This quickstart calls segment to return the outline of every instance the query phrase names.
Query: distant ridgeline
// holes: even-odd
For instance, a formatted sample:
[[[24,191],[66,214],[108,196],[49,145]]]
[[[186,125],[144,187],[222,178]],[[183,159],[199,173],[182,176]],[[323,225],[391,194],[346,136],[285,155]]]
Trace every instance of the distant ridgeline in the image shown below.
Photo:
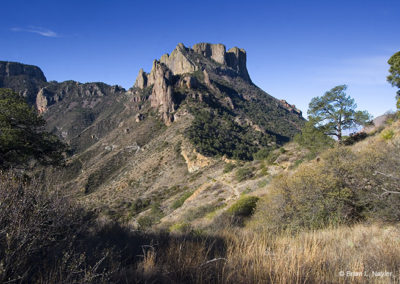
[[[246,52],[242,49],[234,47],[226,51],[225,45],[219,44],[199,43],[189,48],[180,43],[171,53],[163,55],[159,60],[154,60],[150,74],[140,70],[134,86],[128,90],[118,86],[112,86],[102,83],[90,83],[82,84],[74,81],[56,82],[48,82],[42,72],[38,67],[11,62],[0,61],[0,87],[13,89],[27,98],[28,102],[36,107],[46,120],[49,129],[71,144],[76,152],[81,152],[99,141],[117,128],[126,126],[129,117],[135,117],[135,123],[140,123],[155,115],[165,126],[170,126],[187,118],[191,120],[190,126],[185,128],[184,135],[194,146],[198,152],[206,156],[225,156],[229,158],[251,160],[256,152],[274,147],[289,140],[297,133],[304,123],[301,111],[284,100],[279,100],[271,96],[253,84],[248,73],[246,65]],[[132,133],[136,126],[123,128]]]

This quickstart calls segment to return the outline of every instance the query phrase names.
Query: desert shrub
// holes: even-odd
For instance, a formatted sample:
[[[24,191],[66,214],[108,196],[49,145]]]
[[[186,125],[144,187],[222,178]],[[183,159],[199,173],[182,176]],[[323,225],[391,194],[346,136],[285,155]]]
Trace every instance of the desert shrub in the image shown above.
[[[249,196],[243,195],[239,200],[235,202],[232,206],[228,208],[227,212],[232,215],[236,217],[248,217],[252,215],[253,214],[257,204],[257,202],[259,198],[255,196]]]
[[[359,133],[354,133],[350,134],[350,136],[343,139],[342,143],[345,145],[352,145],[367,138],[368,136],[368,134],[364,132],[357,132]]]
[[[235,164],[231,163],[226,163],[223,170],[223,173],[228,173],[232,171],[236,166]]]
[[[239,168],[236,172],[236,174],[235,176],[237,181],[240,182],[241,182],[248,179],[252,178],[254,175],[254,168],[248,167],[241,167],[243,168]]]
[[[0,173],[0,282],[32,282],[39,281],[38,274],[48,274],[52,272],[70,277],[70,282],[76,277],[82,277],[78,271],[74,277],[72,270],[75,269],[82,270],[82,263],[77,256],[73,246],[87,228],[88,215],[81,209],[75,205],[60,192],[56,191],[50,191],[42,182],[35,179],[31,180],[23,180],[14,174],[8,173]]]
[[[388,140],[392,139],[394,135],[394,131],[390,129],[386,129],[382,131],[380,135],[381,135],[381,136],[384,140]]]
[[[294,141],[303,147],[304,147],[314,154],[317,154],[325,150],[333,147],[335,143],[333,139],[325,134],[324,131],[316,128],[313,121],[307,121],[301,131],[302,132],[294,136]]]
[[[135,215],[143,211],[149,207],[151,202],[151,200],[149,199],[136,198],[132,203],[130,207],[130,213],[133,215]]]
[[[274,152],[270,152],[266,159],[267,163],[271,165],[275,162],[278,157],[279,157],[280,153],[276,151],[272,151]]]
[[[164,213],[161,208],[160,204],[157,202],[153,202],[152,204],[151,202],[150,212],[143,216],[139,217],[137,221],[140,229],[144,230],[149,228],[155,224],[158,223],[161,218],[164,217]]]
[[[271,151],[271,149],[269,148],[263,148],[257,151],[257,152],[253,154],[253,158],[256,160],[262,160],[266,159]]]
[[[306,228],[311,229],[323,228],[329,225],[350,224],[361,220],[372,219],[387,221],[400,221],[400,211],[398,207],[400,203],[400,194],[389,194],[387,188],[400,189],[400,175],[395,169],[400,168],[400,143],[389,143],[382,141],[371,145],[362,151],[354,152],[346,147],[339,147],[332,149],[321,155],[320,160],[301,165],[291,176],[285,173],[275,178],[271,187],[274,191],[265,197],[257,208],[255,216],[255,222],[266,226],[270,230],[283,230],[298,231]]]
[[[184,222],[180,222],[180,223],[173,224],[173,225],[169,227],[169,231],[171,232],[188,233],[192,231],[193,230],[192,226],[188,223]]]
[[[203,205],[196,208],[192,208],[188,210],[188,211],[185,215],[185,220],[189,221],[189,222],[194,220],[197,219],[201,218],[205,216],[209,213],[215,211],[218,206],[217,204],[205,204],[207,205]]]
[[[258,197],[252,196],[242,195],[235,203],[224,212],[214,218],[212,223],[209,227],[209,230],[216,232],[224,232],[230,228],[239,227],[243,227],[247,219],[252,216],[255,211],[256,206],[259,199]]]
[[[193,191],[188,191],[181,195],[178,199],[174,201],[171,207],[173,208],[171,209],[176,209],[182,206],[183,204],[186,200],[187,199],[193,194]]]

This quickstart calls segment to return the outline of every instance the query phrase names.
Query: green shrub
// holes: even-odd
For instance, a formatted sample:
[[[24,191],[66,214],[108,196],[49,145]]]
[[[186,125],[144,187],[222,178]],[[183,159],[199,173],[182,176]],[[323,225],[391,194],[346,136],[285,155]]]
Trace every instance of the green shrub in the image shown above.
[[[242,195],[240,199],[229,208],[228,208],[227,212],[233,216],[238,217],[248,217],[252,215],[253,214],[257,204],[259,198],[254,196],[250,196]]]
[[[173,208],[171,209],[176,209],[182,206],[183,204],[186,200],[187,199],[193,194],[193,191],[187,191],[189,192],[185,192],[182,196],[181,194],[181,197],[174,201],[174,202],[171,207]]]
[[[275,141],[275,137],[255,130],[249,126],[242,126],[235,122],[234,117],[227,112],[221,110],[203,109],[192,109],[195,118],[190,127],[186,130],[185,135],[195,146],[197,151],[206,156],[221,156],[225,155],[229,158],[240,160],[253,160],[253,154],[263,148],[270,148],[271,143]]]
[[[263,160],[267,158],[271,151],[271,149],[269,148],[263,148],[257,151],[257,152],[253,154],[253,158],[256,160]]]
[[[252,178],[254,175],[254,168],[246,167],[241,167],[243,168],[239,168],[236,172],[236,180],[239,182],[241,182],[248,179]]]
[[[135,200],[134,200],[131,205],[130,208],[130,213],[133,215],[135,215],[143,211],[149,207],[151,201],[149,200],[151,199],[143,199],[139,198]]]
[[[341,146],[330,150],[320,155],[320,160],[300,165],[293,174],[284,173],[274,178],[271,186],[274,190],[267,195],[257,207],[257,211],[254,217],[255,223],[265,226],[270,231],[280,231],[284,230],[295,231],[306,229],[318,229],[331,225],[350,224],[367,219],[377,219],[381,221],[392,221],[400,219],[400,196],[396,194],[385,194],[386,188],[400,188],[400,177],[397,170],[400,166],[400,146],[395,143],[388,143],[382,141],[377,144],[372,144],[362,151],[353,152],[350,148]]]
[[[228,173],[232,171],[236,166],[235,164],[231,163],[226,163],[224,167],[223,173]]]
[[[188,223],[184,222],[180,222],[180,223],[173,224],[173,225],[169,227],[169,231],[171,232],[188,233],[192,231],[193,230],[192,226]]]
[[[276,160],[279,157],[280,153],[276,151],[272,151],[274,152],[270,152],[266,160],[268,164],[272,165]]]
[[[394,135],[394,131],[390,129],[387,129],[381,132],[381,136],[384,140],[388,140],[392,139]]]

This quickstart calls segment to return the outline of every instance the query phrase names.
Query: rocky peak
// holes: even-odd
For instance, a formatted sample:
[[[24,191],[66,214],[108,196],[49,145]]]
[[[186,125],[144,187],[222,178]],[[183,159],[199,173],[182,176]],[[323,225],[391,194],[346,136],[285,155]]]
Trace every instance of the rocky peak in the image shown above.
[[[147,75],[142,68],[139,71],[138,75],[135,82],[134,87],[142,89],[146,87],[147,87],[147,82],[148,80]]]
[[[0,61],[0,78],[4,78],[9,77],[24,75],[37,80],[45,82],[47,81],[42,71],[39,67],[30,65],[27,65],[15,62]]]
[[[151,106],[158,109],[166,124],[170,124],[173,120],[173,113],[177,107],[174,101],[174,83],[178,81],[173,77],[179,75],[180,79],[178,83],[177,87],[185,87],[189,89],[195,88],[198,84],[194,77],[191,73],[202,70],[204,75],[204,84],[211,90],[215,90],[213,85],[210,80],[209,72],[215,75],[225,74],[234,77],[238,76],[247,82],[251,83],[246,66],[246,52],[242,49],[234,47],[226,51],[226,47],[222,44],[200,43],[196,44],[191,48],[187,48],[180,42],[170,54],[164,54],[159,60],[154,60],[152,68],[149,74],[140,69],[134,85],[134,88],[143,89],[152,85],[152,92],[150,98]]]
[[[226,54],[226,61],[228,66],[236,71],[241,77],[247,81],[251,82],[251,80],[247,70],[246,62],[247,60],[246,55],[246,51],[237,47],[232,47],[234,48],[229,49],[227,53]]]
[[[205,57],[210,58],[217,62],[221,64],[226,64],[226,58],[225,60],[226,53],[226,49],[225,45],[221,44],[200,43],[196,44],[192,47],[192,48],[195,52],[204,56]]]
[[[148,78],[148,84],[153,86],[152,93],[150,97],[150,102],[152,107],[158,108],[164,122],[168,125],[173,122],[173,117],[171,113],[175,110],[175,105],[173,99],[173,92],[171,83],[173,75],[171,71],[162,63],[155,60],[153,63],[153,67],[151,72]]]
[[[166,65],[175,75],[179,74],[190,73],[195,71],[199,68],[190,60],[188,54],[187,56],[188,50],[182,43],[179,43],[175,49],[174,49],[170,55],[166,54],[165,54],[160,58],[160,62]]]

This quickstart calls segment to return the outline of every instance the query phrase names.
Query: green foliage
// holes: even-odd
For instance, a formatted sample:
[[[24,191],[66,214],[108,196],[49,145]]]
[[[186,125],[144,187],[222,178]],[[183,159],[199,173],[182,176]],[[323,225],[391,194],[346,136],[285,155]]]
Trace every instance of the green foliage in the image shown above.
[[[186,200],[187,199],[193,194],[193,191],[189,191],[187,192],[186,192],[182,195],[176,200],[174,202],[171,207],[173,208],[171,209],[176,209],[182,206],[183,204]]]
[[[232,206],[228,208],[227,213],[231,214],[232,216],[239,217],[248,217],[252,215],[253,214],[257,204],[259,198],[255,196],[248,196],[244,195],[232,205]]]
[[[29,161],[35,160],[44,165],[60,165],[64,158],[63,154],[66,149],[66,145],[61,142],[57,137],[45,131],[44,128],[45,123],[44,119],[37,114],[36,110],[28,105],[23,97],[8,89],[0,89],[0,168],[6,169],[11,167],[22,166],[26,166]]]
[[[311,152],[315,154],[319,153],[328,148],[332,148],[334,144],[334,140],[324,133],[324,131],[314,126],[314,121],[310,120],[311,121],[306,122],[300,133],[294,137],[294,141],[303,147],[307,148]]]
[[[228,173],[232,171],[236,166],[235,164],[231,163],[226,163],[224,167],[223,173]]]
[[[266,159],[267,163],[271,165],[275,162],[278,157],[279,157],[280,153],[276,151],[271,151],[273,152],[270,152]]]
[[[206,156],[220,156],[225,155],[229,158],[241,160],[253,160],[253,154],[263,147],[267,148],[274,139],[272,136],[256,131],[248,126],[241,126],[235,122],[232,116],[225,112],[220,113],[209,110],[200,109],[193,111],[195,118],[192,124],[185,133],[186,137],[192,142],[200,153]]]
[[[163,216],[164,218],[164,214],[158,202],[155,202],[151,204],[150,212],[146,215],[139,217],[137,221],[140,229],[144,230],[145,229],[149,228],[158,222]]]
[[[380,135],[381,135],[381,136],[384,140],[388,140],[392,139],[394,135],[394,131],[390,129],[386,129],[382,131]]]
[[[173,225],[169,227],[169,231],[172,232],[186,233],[190,233],[193,229],[190,223],[182,222],[174,224]]]
[[[345,85],[339,85],[327,92],[321,97],[315,97],[311,100],[308,111],[309,119],[317,128],[321,130],[327,135],[332,135],[337,137],[340,143],[342,140],[342,131],[353,128],[358,125],[365,125],[370,121],[371,117],[367,111],[356,111],[357,106],[352,98],[346,95],[345,91],[348,87]]]
[[[189,209],[187,213],[185,215],[185,219],[190,222],[191,221],[201,218],[205,216],[209,213],[214,212],[219,206],[216,204],[207,204],[198,207]]]
[[[399,207],[400,201],[399,194],[390,195],[385,193],[386,188],[394,189],[399,187],[400,178],[397,169],[400,165],[399,155],[399,145],[382,141],[377,144],[368,145],[366,150],[353,152],[350,148],[341,146],[329,150],[321,155],[321,160],[300,165],[293,174],[283,174],[274,178],[272,184],[273,192],[269,193],[257,207],[257,211],[254,217],[255,221],[273,232],[285,230],[294,231],[323,228],[330,225],[349,224],[367,219],[375,219],[387,221],[399,220],[400,214]]]
[[[253,154],[253,158],[256,160],[261,160],[266,159],[271,152],[272,149],[270,148],[263,148],[261,149],[255,153]]]
[[[254,170],[256,169],[249,167],[241,167],[243,168],[239,168],[236,172],[236,174],[235,176],[237,181],[240,182],[241,182],[248,179],[252,178],[254,175]]]
[[[138,198],[134,200],[130,207],[130,211],[131,215],[135,215],[143,211],[149,207],[151,202],[150,199],[146,199]]]
[[[389,70],[390,74],[391,75],[387,76],[387,81],[392,84],[391,85],[400,89],[400,51],[396,53],[388,60],[388,64],[390,65],[390,69]],[[398,90],[397,93],[397,101],[396,105],[398,110],[400,110],[400,90]]]

